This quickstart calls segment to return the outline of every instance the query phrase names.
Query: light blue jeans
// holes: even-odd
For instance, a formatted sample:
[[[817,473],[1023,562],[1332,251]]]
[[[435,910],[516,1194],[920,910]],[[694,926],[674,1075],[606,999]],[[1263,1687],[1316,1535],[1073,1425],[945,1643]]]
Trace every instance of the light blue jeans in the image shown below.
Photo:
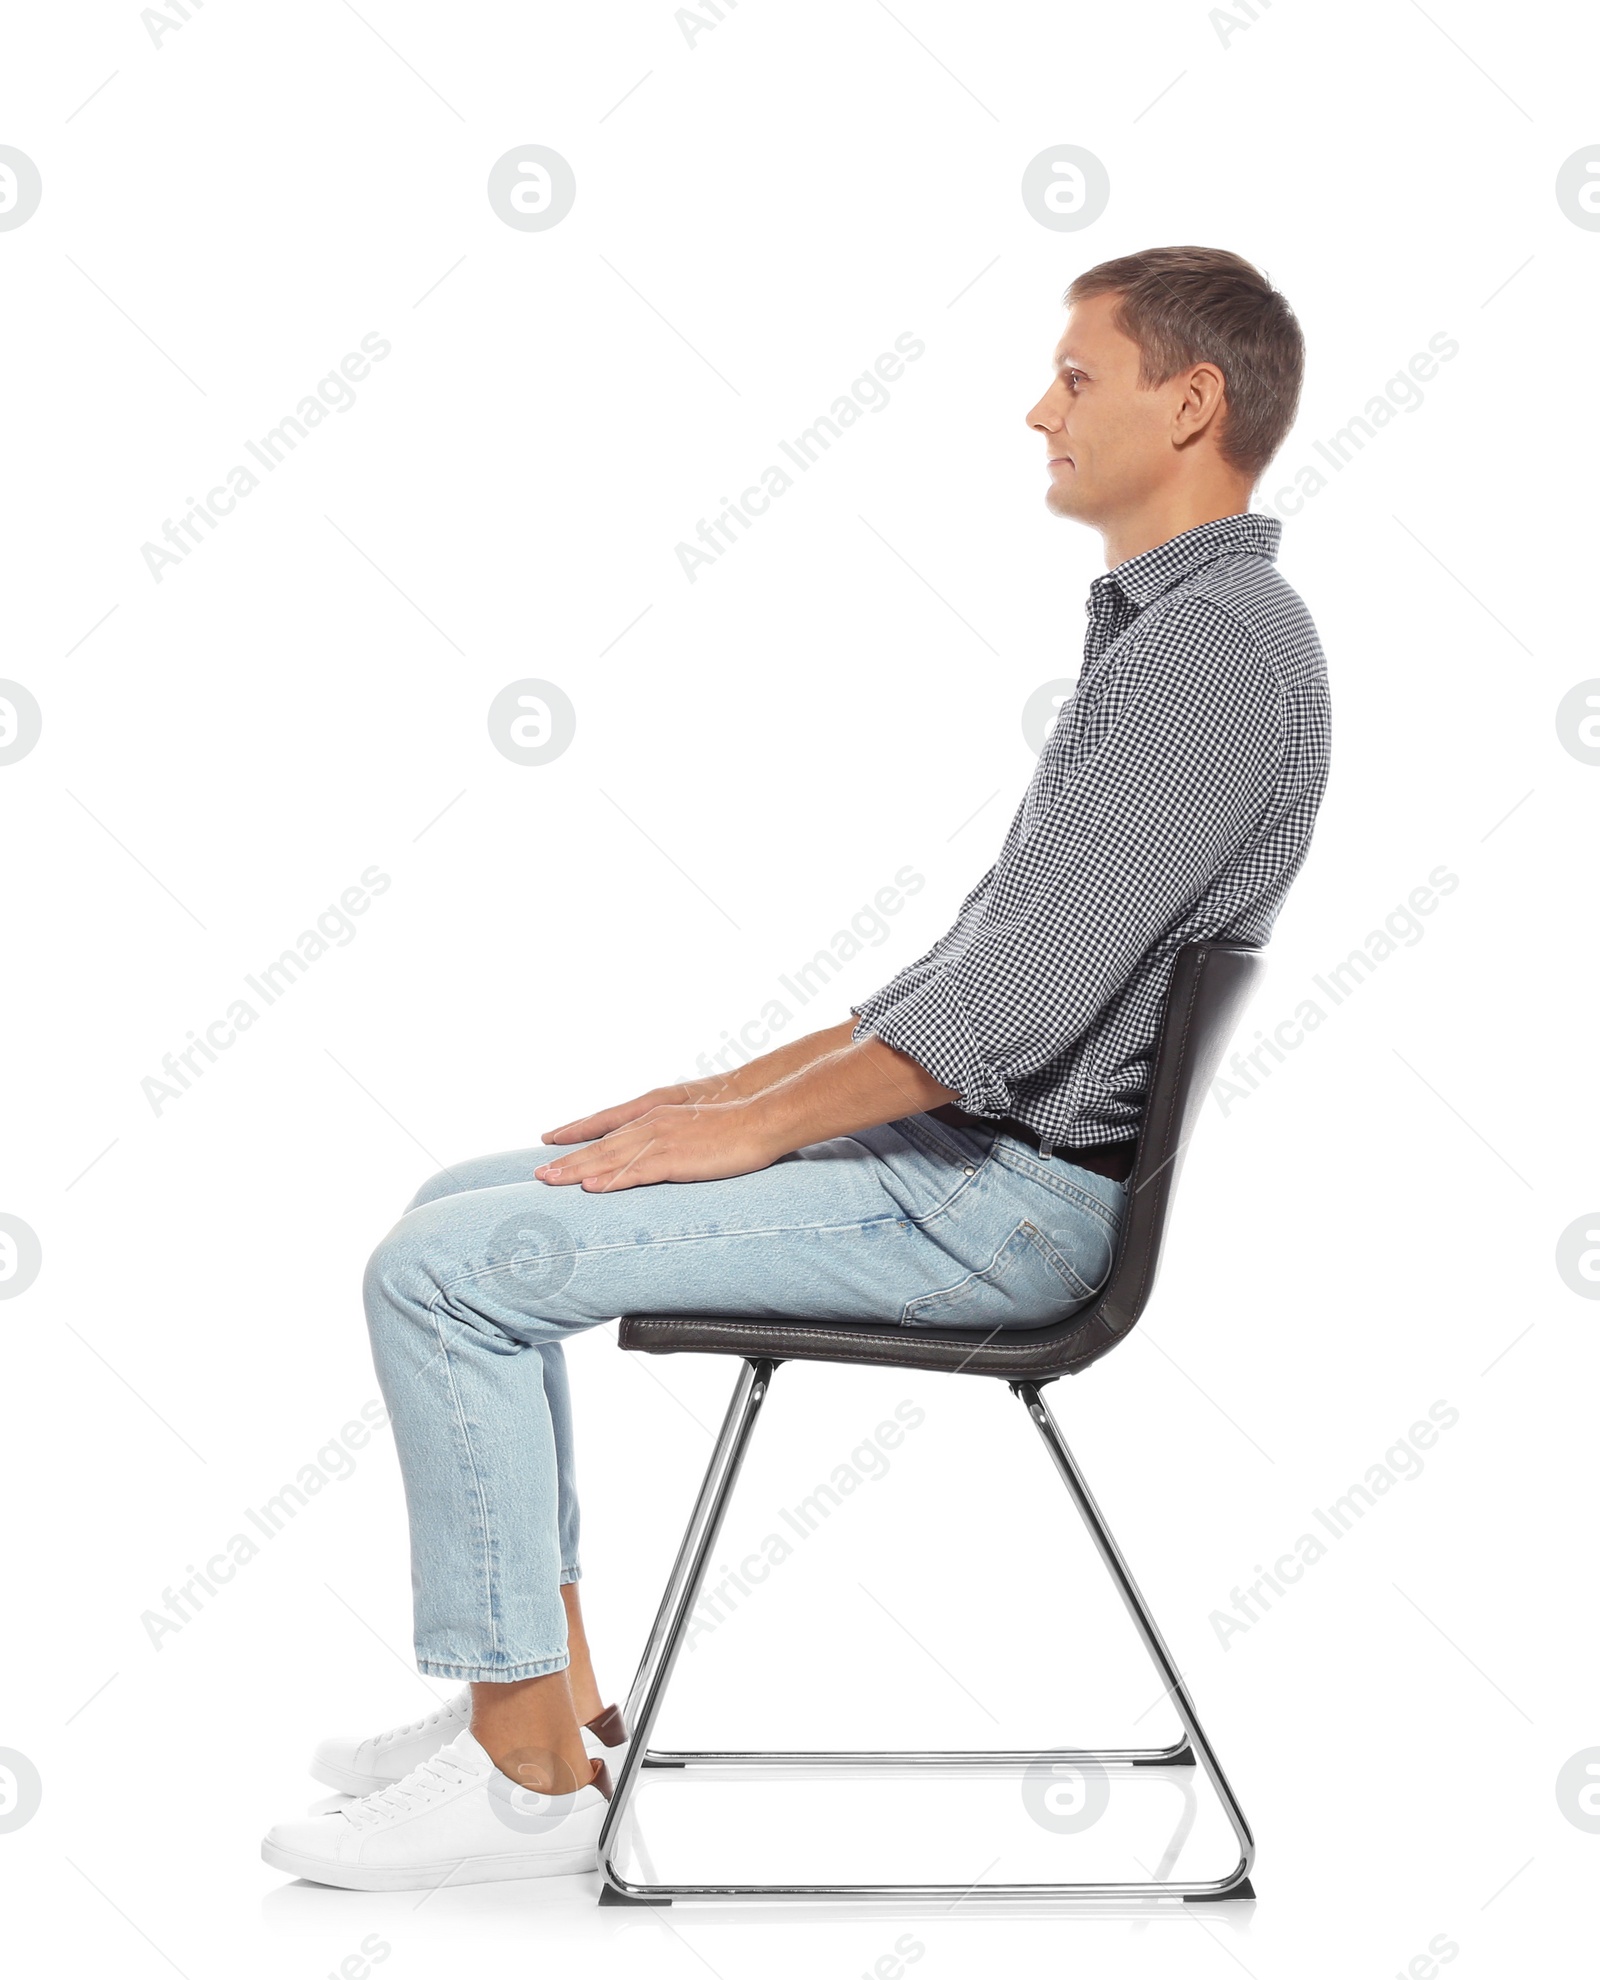
[[[370,1259],[363,1287],[376,1368],[396,1438],[410,1520],[416,1655],[422,1672],[457,1680],[510,1681],[561,1670],[569,1663],[561,1584],[578,1579],[578,1513],[564,1339],[630,1311],[825,1318],[984,1329],[1042,1325],[1084,1306],[1107,1278],[1127,1198],[1125,1185],[1058,1158],[1045,1160],[1012,1137],[916,1115],[808,1146],[739,1178],[593,1193],[534,1180],[533,1169],[553,1156],[547,1145],[472,1160],[428,1181]]]

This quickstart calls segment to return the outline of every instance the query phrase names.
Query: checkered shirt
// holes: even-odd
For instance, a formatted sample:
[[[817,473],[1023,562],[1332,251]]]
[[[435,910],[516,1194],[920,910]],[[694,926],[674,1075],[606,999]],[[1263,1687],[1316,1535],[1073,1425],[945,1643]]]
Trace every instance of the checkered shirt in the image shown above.
[[[1307,608],[1275,567],[1281,522],[1246,512],[1199,525],[1095,578],[1090,588],[1083,666],[1044,746],[996,861],[965,897],[951,930],[853,1011],[855,1039],[873,1034],[918,1062],[976,1115],[1022,1121],[1049,1152],[1124,1143],[1138,1132],[1173,959],[1183,944],[1209,938],[1263,945],[1307,850],[1328,770],[1330,716],[1325,661]]]

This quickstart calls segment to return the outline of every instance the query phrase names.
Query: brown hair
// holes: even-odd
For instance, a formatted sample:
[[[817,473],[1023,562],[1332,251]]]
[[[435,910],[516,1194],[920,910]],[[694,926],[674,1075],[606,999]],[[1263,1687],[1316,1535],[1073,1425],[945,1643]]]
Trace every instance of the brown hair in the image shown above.
[[[1192,246],[1147,249],[1103,262],[1079,275],[1065,292],[1065,304],[1112,292],[1121,298],[1112,316],[1116,328],[1139,346],[1141,388],[1163,384],[1186,366],[1209,360],[1223,372],[1226,403],[1217,442],[1225,461],[1256,480],[1274,456],[1292,425],[1299,400],[1304,366],[1304,338],[1290,304],[1252,264],[1226,250]]]

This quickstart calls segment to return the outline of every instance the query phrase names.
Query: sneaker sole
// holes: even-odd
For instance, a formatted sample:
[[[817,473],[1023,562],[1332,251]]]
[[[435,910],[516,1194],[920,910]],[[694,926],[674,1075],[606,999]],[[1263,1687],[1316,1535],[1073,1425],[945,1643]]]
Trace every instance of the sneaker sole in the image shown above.
[[[577,1847],[536,1857],[518,1854],[431,1865],[397,1866],[335,1864],[282,1849],[267,1839],[261,1846],[262,1859],[269,1865],[304,1880],[326,1886],[376,1892],[421,1890],[493,1881],[507,1881],[592,1872],[597,1868],[597,1846]]]

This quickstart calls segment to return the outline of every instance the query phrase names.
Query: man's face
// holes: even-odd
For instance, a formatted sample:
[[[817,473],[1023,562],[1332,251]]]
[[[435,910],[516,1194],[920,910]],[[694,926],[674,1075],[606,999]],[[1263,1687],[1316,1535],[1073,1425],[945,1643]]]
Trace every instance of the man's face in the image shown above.
[[[1055,353],[1056,379],[1027,416],[1028,425],[1044,438],[1049,482],[1045,501],[1054,514],[1102,525],[1138,507],[1171,473],[1174,463],[1174,418],[1186,387],[1181,376],[1149,390],[1139,388],[1139,346],[1111,324],[1118,296],[1105,294],[1074,303]]]

